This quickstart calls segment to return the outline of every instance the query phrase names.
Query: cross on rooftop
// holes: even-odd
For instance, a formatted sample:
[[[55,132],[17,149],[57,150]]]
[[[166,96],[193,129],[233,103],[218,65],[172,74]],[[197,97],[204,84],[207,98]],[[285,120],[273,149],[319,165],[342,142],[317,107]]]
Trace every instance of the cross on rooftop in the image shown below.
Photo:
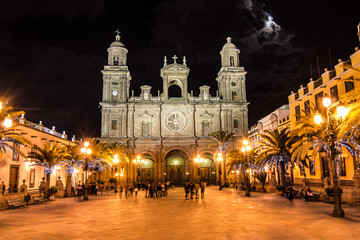
[[[120,32],[118,28],[115,32],[117,33],[116,37],[116,41],[120,41],[120,34],[119,36]]]
[[[175,54],[172,58],[174,59],[174,63],[176,63],[176,61],[178,58]]]

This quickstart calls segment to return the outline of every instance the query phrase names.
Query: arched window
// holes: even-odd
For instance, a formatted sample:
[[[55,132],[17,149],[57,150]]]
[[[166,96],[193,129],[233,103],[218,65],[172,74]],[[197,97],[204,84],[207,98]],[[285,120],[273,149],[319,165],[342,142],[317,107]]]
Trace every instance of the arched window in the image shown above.
[[[182,97],[182,95],[181,88],[177,85],[171,85],[168,89],[168,97],[171,98],[178,98]]]
[[[232,100],[235,101],[237,100],[237,92],[233,91],[232,92]]]
[[[118,56],[114,56],[113,65],[119,65],[119,57]]]
[[[230,66],[235,66],[234,63],[235,63],[234,58],[233,56],[230,56]]]

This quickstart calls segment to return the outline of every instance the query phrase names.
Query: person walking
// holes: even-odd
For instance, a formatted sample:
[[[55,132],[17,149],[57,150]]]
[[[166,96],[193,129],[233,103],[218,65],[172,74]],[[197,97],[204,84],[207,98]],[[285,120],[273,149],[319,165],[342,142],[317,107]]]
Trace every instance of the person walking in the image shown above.
[[[193,199],[194,191],[194,187],[195,189],[194,184],[195,183],[191,183],[190,186],[190,191],[191,193],[190,198]]]
[[[123,186],[120,186],[119,191],[120,200],[122,198],[123,188]]]
[[[204,197],[205,188],[205,184],[206,183],[202,182],[200,187],[201,189],[201,199],[205,198]]]
[[[195,183],[195,198],[198,199],[199,197],[199,189],[200,187],[198,183]]]
[[[185,191],[185,198],[187,201],[190,190],[190,185],[187,181],[187,184],[186,182],[184,187]]]

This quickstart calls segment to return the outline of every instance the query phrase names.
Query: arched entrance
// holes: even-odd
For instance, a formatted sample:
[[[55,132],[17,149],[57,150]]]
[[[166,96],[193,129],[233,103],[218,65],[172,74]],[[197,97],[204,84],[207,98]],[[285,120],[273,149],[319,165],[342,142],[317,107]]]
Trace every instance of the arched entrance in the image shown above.
[[[200,181],[204,181],[208,183],[209,184],[216,184],[216,165],[213,159],[213,155],[210,153],[204,153],[200,155],[200,156],[202,160],[199,164],[198,162],[198,168],[197,173]]]
[[[166,155],[164,163],[165,164],[164,169],[164,179],[167,181],[174,181],[176,185],[180,185],[184,184],[184,182],[189,180],[188,158],[186,154],[183,151],[179,150],[172,150]]]
[[[154,182],[154,160],[150,154],[143,154],[142,157],[143,161],[144,159],[143,163],[141,163],[140,167],[138,170],[138,174],[139,178],[138,181],[145,182]]]

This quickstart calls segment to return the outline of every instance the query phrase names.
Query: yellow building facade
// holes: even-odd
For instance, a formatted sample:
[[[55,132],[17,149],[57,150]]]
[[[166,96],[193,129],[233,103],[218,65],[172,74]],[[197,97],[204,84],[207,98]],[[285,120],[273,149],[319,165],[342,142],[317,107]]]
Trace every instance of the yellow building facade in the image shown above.
[[[310,82],[305,86],[300,86],[297,92],[293,92],[288,97],[290,112],[290,130],[295,129],[299,114],[306,114],[310,112],[309,106],[313,107],[320,112],[323,111],[322,98],[326,96],[331,99],[331,104],[337,103],[343,99],[345,94],[355,89],[360,89],[360,51],[358,47],[346,62],[339,59],[333,70],[325,69],[324,73],[316,80],[310,79]],[[294,180],[295,184],[301,184],[305,178],[309,180],[308,184],[319,191],[331,184],[330,181],[330,174],[327,159],[325,153],[321,153],[313,160],[307,160],[308,167],[296,166],[294,174]],[[343,199],[348,202],[352,202],[352,188],[354,184],[353,180],[356,167],[356,159],[353,159],[349,152],[343,148],[339,163],[339,177],[341,186],[344,190],[344,195]]]

